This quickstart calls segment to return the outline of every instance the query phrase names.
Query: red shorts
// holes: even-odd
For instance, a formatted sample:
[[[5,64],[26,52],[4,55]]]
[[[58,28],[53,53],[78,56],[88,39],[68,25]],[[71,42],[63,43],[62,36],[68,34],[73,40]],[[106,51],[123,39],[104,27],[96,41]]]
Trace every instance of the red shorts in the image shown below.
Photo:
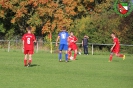
[[[33,54],[33,51],[35,50],[24,50],[24,54]]]
[[[73,50],[77,50],[78,48],[76,44],[70,44],[69,47],[70,48]]]
[[[118,49],[120,48],[115,49],[115,48],[111,51],[114,53],[118,54],[120,50]]]

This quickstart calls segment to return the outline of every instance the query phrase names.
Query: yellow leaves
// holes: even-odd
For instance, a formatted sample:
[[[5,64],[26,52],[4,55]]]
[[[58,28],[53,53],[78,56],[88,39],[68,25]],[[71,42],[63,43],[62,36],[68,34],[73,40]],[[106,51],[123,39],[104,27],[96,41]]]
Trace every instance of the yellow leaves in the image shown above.
[[[5,16],[5,15],[3,10],[0,10],[0,17],[4,18]]]
[[[44,16],[45,12],[46,14],[46,9],[44,8],[38,7],[37,9],[39,16]]]
[[[13,24],[16,22],[16,18],[15,17],[11,20],[11,24],[12,22]]]
[[[18,9],[15,16],[18,17],[22,17],[22,11]]]
[[[38,2],[42,4],[46,4],[49,0],[38,0]]]
[[[42,30],[42,34],[43,34],[50,31],[51,30],[49,30],[51,25],[49,21],[47,21],[47,23],[43,26]]]
[[[2,0],[1,2],[0,0],[0,4],[1,4],[3,8],[7,9],[11,9],[13,7],[12,3],[7,0]]]
[[[89,0],[90,2],[94,2],[94,0]]]
[[[56,22],[52,22],[52,23],[48,20],[44,26],[43,26],[42,30],[42,34],[46,33],[47,32],[53,32],[56,26]]]
[[[33,34],[34,33],[36,29],[36,27],[35,26],[31,26],[31,30]]]
[[[34,25],[38,26],[42,24],[42,21],[39,17],[38,13],[35,13],[35,14],[31,16],[27,22],[27,24]]]
[[[70,5],[74,0],[62,0],[63,1],[63,5],[64,4]]]

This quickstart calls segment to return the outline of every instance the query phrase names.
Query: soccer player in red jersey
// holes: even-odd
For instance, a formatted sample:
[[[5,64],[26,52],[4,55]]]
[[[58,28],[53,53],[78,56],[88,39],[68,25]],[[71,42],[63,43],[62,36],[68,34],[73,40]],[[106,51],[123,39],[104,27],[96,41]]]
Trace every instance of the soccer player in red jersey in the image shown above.
[[[34,34],[31,33],[31,27],[28,27],[27,29],[27,33],[23,35],[22,39],[23,43],[24,55],[25,53],[24,60],[24,66],[25,66],[29,67],[32,61],[32,55],[34,52],[34,42],[36,42],[36,40]],[[27,61],[28,59],[28,63],[27,65]],[[30,56],[29,57],[29,58],[26,57]]]
[[[72,60],[76,60],[77,52],[78,46],[77,48],[76,42],[78,41],[77,37],[74,36],[73,32],[70,32],[70,36],[68,38],[68,44],[69,44],[68,48],[69,46],[68,51],[68,59],[70,59],[71,54],[71,50],[74,50],[74,59]]]
[[[120,45],[119,40],[115,35],[116,34],[112,33],[111,36],[113,40],[113,44],[114,43],[110,50],[111,50],[110,59],[109,57],[109,62],[111,62],[113,57],[113,53],[114,54],[118,57],[124,58],[122,59],[124,60],[125,59],[125,55],[121,54],[119,54],[120,49]]]

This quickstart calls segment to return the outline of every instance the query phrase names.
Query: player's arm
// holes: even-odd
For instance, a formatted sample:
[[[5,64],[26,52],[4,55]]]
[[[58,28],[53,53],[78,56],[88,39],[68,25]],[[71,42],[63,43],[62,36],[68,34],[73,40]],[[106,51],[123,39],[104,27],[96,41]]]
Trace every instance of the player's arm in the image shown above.
[[[22,47],[24,50],[24,40],[22,40]]]
[[[67,40],[68,46],[70,43],[70,38],[68,36]]]
[[[75,44],[78,40],[77,36],[76,38],[75,36],[75,42],[74,40]]]
[[[59,35],[56,40],[56,46],[58,46],[58,42],[60,37]]]
[[[116,45],[116,43],[115,41],[112,47],[111,48],[111,52],[113,50]]]

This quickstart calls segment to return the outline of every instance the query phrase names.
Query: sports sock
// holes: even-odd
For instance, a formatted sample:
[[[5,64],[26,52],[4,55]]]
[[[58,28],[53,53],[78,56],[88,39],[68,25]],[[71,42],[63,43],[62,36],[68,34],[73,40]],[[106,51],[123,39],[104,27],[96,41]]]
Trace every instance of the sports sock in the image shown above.
[[[28,65],[27,64],[27,59],[24,59],[24,66]]]
[[[59,53],[59,61],[62,57],[62,53]]]
[[[74,59],[76,59],[77,54],[75,52],[74,55]]]
[[[68,60],[68,54],[65,54],[65,58],[67,62]]]
[[[124,55],[123,54],[119,54],[119,57],[123,57]]]
[[[29,64],[31,64],[32,60],[33,59],[29,59]]]
[[[71,53],[71,51],[68,51],[68,59],[70,59]]]
[[[110,55],[110,56],[109,60],[112,61],[113,55]]]

